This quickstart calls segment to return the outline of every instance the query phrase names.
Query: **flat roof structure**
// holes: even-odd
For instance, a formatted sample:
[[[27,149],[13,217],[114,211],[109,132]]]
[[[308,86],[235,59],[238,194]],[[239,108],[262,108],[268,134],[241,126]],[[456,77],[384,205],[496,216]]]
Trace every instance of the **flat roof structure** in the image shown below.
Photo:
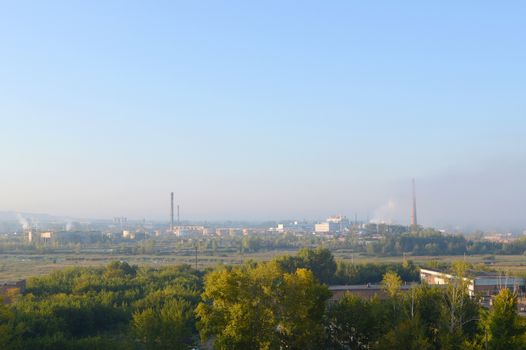
[[[524,278],[509,276],[481,273],[477,276],[471,277],[464,277],[464,280],[468,282],[468,289],[470,296],[474,296],[478,294],[488,296],[497,294],[500,289],[506,288],[515,290],[520,294],[524,293],[526,289],[526,282]],[[451,280],[459,278],[446,272],[444,272],[422,268],[420,271],[420,275],[421,281],[433,285],[447,285]]]
[[[333,294],[330,300],[335,301],[340,299],[347,293],[360,297],[365,298],[371,298],[376,296],[381,299],[387,298],[387,294],[381,284],[362,284],[360,285],[335,285],[329,286],[329,291]],[[417,283],[412,283],[410,284],[404,284],[400,287],[402,292],[406,292]]]

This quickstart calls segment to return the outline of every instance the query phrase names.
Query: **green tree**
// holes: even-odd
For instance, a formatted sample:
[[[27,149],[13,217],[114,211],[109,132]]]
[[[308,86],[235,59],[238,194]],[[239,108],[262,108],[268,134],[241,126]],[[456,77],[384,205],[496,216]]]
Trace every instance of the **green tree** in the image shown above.
[[[392,307],[392,313],[390,318],[394,325],[400,318],[399,308],[401,287],[403,282],[396,272],[390,271],[384,275],[382,282],[382,287],[387,294]]]
[[[107,265],[105,273],[105,278],[117,278],[134,277],[136,274],[137,266],[131,266],[126,262],[114,261]]]
[[[485,318],[483,326],[488,333],[488,341],[489,349],[496,350],[505,350],[526,349],[526,344],[524,341],[524,333],[526,329],[521,323],[517,310],[517,295],[506,288],[500,290],[499,294],[494,298],[492,308]]]
[[[315,276],[320,282],[328,284],[332,281],[336,271],[336,263],[332,254],[328,249],[320,247],[313,250],[311,249],[303,249],[298,252],[298,257],[303,260],[303,266],[301,267],[311,270]]]
[[[140,312],[136,312],[133,316],[132,325],[134,333],[138,341],[147,349],[170,349],[179,350],[188,349],[193,342],[192,336],[194,323],[192,306],[188,302],[175,299],[167,302],[159,309],[148,308]]]
[[[308,249],[304,248],[300,250],[296,256],[288,256],[279,258],[276,260],[280,267],[285,271],[292,273],[299,268],[304,268],[312,271],[315,277],[321,282],[329,285],[334,279],[337,267],[337,265],[331,252],[325,248],[319,247],[315,249]]]
[[[439,334],[442,330],[442,318],[444,306],[444,298],[443,293],[439,288],[430,286],[426,284],[423,284],[416,287],[412,287],[409,293],[405,294],[407,315],[409,319],[418,318],[424,333],[428,340],[436,349],[440,349],[440,343]]]
[[[4,305],[3,301],[0,297],[0,349],[4,349],[8,350],[13,349],[19,349],[21,346],[22,334],[24,330],[24,325],[16,322],[15,318],[15,314]]]
[[[384,289],[390,298],[397,298],[400,294],[402,283],[403,283],[401,279],[397,273],[392,271],[388,271],[384,276],[382,282],[383,289]]]
[[[387,330],[386,314],[384,304],[375,298],[369,300],[358,297],[351,294],[346,294],[342,299],[335,303],[328,306],[326,317],[327,347],[331,349],[369,349]]]
[[[477,333],[477,321],[480,317],[479,312],[480,308],[476,299],[469,296],[468,289],[470,281],[466,276],[468,265],[464,262],[461,261],[452,263],[452,276],[449,280],[444,292],[443,322],[446,329],[441,335],[441,346],[445,349],[461,349],[465,341],[473,339]]]
[[[215,337],[214,345],[216,349],[318,349],[323,339],[322,319],[325,301],[329,296],[328,289],[317,281],[311,271],[304,269],[298,269],[292,273],[285,273],[276,262],[270,262],[240,267],[216,270],[205,277],[205,290],[202,296],[203,301],[197,306],[196,313],[199,320],[198,325],[202,338]]]
[[[425,335],[425,331],[419,318],[417,317],[411,320],[407,320],[403,321],[396,326],[396,328],[388,332],[379,342],[375,348],[379,350],[431,350],[432,346]]]

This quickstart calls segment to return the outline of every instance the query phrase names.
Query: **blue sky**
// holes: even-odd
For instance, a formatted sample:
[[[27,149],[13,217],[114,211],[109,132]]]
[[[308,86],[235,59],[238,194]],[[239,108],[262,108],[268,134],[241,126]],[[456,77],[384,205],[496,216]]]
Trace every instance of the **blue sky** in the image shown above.
[[[418,178],[422,223],[452,225],[470,224],[526,226],[523,177],[526,157],[526,65],[526,4],[519,1],[394,1],[265,1],[189,2],[165,1],[18,1],[1,3],[0,20],[0,186],[0,210],[16,210],[89,217],[110,217],[120,215],[161,219],[166,216],[168,193],[174,191],[187,219],[217,219],[319,218],[332,213],[377,217],[404,223],[408,221],[410,178]],[[497,188],[501,183],[511,187],[504,199]],[[397,210],[380,214],[390,201]],[[475,199],[494,204],[476,208]],[[482,188],[465,189],[480,181]],[[453,201],[459,206],[453,213],[450,208]]]

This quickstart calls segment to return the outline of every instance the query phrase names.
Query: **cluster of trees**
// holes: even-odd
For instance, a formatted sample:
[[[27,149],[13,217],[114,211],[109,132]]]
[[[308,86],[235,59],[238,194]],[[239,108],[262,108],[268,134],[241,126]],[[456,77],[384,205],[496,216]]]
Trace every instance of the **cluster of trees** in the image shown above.
[[[457,255],[466,253],[467,240],[461,235],[445,235],[439,232],[432,230],[423,230],[415,232],[408,232],[398,235],[387,235],[383,240],[370,244],[367,251],[370,253],[385,255],[400,255],[405,252],[417,255]]]
[[[517,295],[504,288],[494,300],[493,308],[488,311],[480,306],[477,299],[469,296],[466,282],[462,279],[453,280],[446,288],[433,287],[426,285],[415,285],[407,292],[401,293],[402,279],[393,271],[387,272],[382,280],[387,298],[364,299],[348,294],[336,302],[327,302],[330,295],[326,286],[319,283],[311,271],[299,267],[294,273],[290,273],[280,260],[264,263],[224,269],[211,273],[205,279],[205,289],[202,302],[197,306],[198,328],[203,339],[214,339],[215,349],[323,349],[334,350],[357,349],[421,350],[456,349],[502,349],[513,350],[526,348],[526,322],[517,316]],[[461,277],[465,272],[466,266],[460,262],[454,269]]]
[[[517,350],[526,348],[525,323],[517,316],[516,307],[517,296],[505,288],[495,297],[493,308],[489,311],[480,307],[476,300],[469,298],[462,287],[457,286],[446,289],[421,285],[412,288],[409,292],[401,294],[393,281],[396,277],[386,275],[386,282],[389,286],[389,298],[382,300],[375,298],[367,300],[348,295],[328,307],[325,320],[327,341],[325,349],[405,349],[409,350],[468,349],[498,349]]]
[[[325,301],[329,298],[330,294],[326,286],[321,284],[310,270],[300,268],[291,273],[285,271],[275,261],[233,268],[227,268],[213,272],[205,277],[205,289],[202,302],[197,306],[198,327],[204,339],[213,337],[215,349],[319,349],[324,332],[322,321],[324,313]]]
[[[239,266],[225,266],[207,271],[198,271],[184,265],[158,268],[131,266],[124,262],[114,262],[103,268],[70,268],[30,280],[25,294],[14,298],[9,305],[0,304],[0,349],[185,349],[198,348],[203,344],[211,345],[216,349],[323,349],[334,350],[357,349],[526,349],[526,324],[517,314],[517,296],[508,290],[501,290],[489,311],[481,307],[476,298],[469,297],[466,282],[460,278],[441,288],[415,284],[409,291],[402,292],[403,283],[417,278],[416,268],[411,262],[389,265],[356,265],[337,262],[327,249],[302,249],[297,255],[280,257],[267,262],[252,262]],[[349,294],[338,300],[332,300],[327,284],[340,283],[372,283],[383,282],[385,298],[361,299]],[[453,273],[460,276],[465,274],[467,265],[460,263],[453,266]]]
[[[377,283],[382,281],[383,277],[387,272],[394,271],[405,282],[414,282],[419,281],[420,276],[418,267],[411,260],[404,260],[404,263],[377,263],[355,264],[342,261],[337,261],[337,268],[331,282],[334,284],[346,284],[351,285],[358,284]]]
[[[283,256],[275,259],[276,263],[285,271],[290,273],[299,268],[304,268],[313,272],[318,281],[329,285],[346,284],[358,284],[379,283],[388,271],[393,271],[397,273],[404,282],[413,282],[419,280],[419,273],[418,268],[411,260],[406,260],[402,263],[374,263],[358,264],[342,261],[336,261],[330,251],[319,247],[315,249],[301,248],[295,256]]]
[[[196,341],[195,321],[193,311],[199,301],[202,290],[202,272],[196,271],[187,266],[164,267],[157,269],[133,266],[123,262],[114,262],[103,268],[71,268],[55,272],[47,276],[29,279],[26,293],[18,297],[8,307],[4,306],[0,312],[0,348],[5,349],[131,349],[135,348],[152,349],[186,349]]]
[[[407,293],[400,294],[401,279],[393,272],[386,273],[383,281],[388,298],[382,301],[377,299],[363,300],[347,296],[329,308],[328,314],[334,323],[331,328],[337,330],[329,335],[329,341],[340,345],[346,342],[347,346],[336,346],[337,349],[371,348],[376,349],[524,349],[526,345],[526,323],[524,319],[520,319],[517,313],[517,295],[507,289],[502,289],[494,299],[492,309],[488,310],[480,306],[477,298],[473,298],[468,295],[468,282],[463,279],[467,267],[466,263],[457,263],[452,266],[453,273],[460,277],[450,281],[446,287],[433,287],[423,284],[412,287]],[[342,331],[338,326],[344,323],[348,326],[347,331]],[[359,311],[364,317],[353,318]],[[347,322],[342,322],[339,317],[347,318]]]
[[[395,235],[388,234],[381,240],[366,245],[363,250],[372,255],[401,255],[404,253],[409,253],[413,255],[451,255],[474,254],[492,254],[515,255],[523,255],[526,251],[526,239],[521,239],[507,243],[479,241],[467,240],[463,235],[456,235],[444,234],[438,231],[431,229],[426,229],[413,232],[407,232]]]

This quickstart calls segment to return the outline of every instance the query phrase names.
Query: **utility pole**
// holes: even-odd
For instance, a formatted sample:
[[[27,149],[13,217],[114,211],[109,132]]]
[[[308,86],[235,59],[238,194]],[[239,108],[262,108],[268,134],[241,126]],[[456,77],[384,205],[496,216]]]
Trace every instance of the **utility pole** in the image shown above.
[[[198,265],[198,243],[196,243],[195,248],[195,268],[197,271]]]

